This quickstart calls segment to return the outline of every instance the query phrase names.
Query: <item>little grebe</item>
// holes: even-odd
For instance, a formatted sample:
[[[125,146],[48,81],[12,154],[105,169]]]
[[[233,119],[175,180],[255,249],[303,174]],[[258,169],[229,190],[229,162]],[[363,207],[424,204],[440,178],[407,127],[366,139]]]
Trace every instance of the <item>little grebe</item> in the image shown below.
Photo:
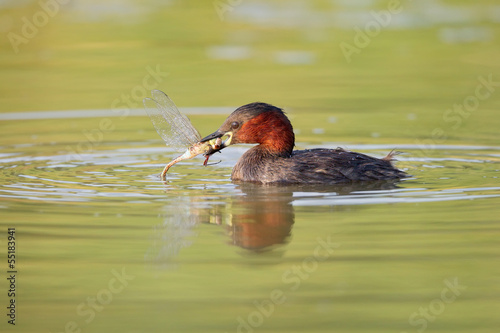
[[[260,144],[245,152],[233,169],[231,177],[233,181],[240,181],[264,183],[300,183],[323,184],[336,184],[357,181],[365,181],[398,179],[406,177],[406,173],[392,166],[391,161],[394,155],[392,152],[382,159],[372,157],[359,153],[347,151],[341,148],[333,149],[323,149],[293,150],[294,144],[294,133],[291,123],[280,108],[264,103],[252,103],[240,107],[231,114],[217,131],[203,138],[201,142],[228,136],[223,143],[222,148],[232,144],[245,143],[255,143]]]

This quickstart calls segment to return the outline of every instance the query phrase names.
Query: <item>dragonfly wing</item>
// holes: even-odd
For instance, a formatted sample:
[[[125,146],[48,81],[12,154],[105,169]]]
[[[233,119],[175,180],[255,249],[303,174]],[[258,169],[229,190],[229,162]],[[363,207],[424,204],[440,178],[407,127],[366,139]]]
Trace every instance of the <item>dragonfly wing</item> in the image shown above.
[[[165,142],[167,146],[172,147],[177,150],[181,149],[190,143],[180,142],[179,138],[175,138],[174,130],[173,132],[172,128],[172,124],[168,122],[165,118],[162,113],[162,107],[154,100],[150,98],[144,98],[143,103],[156,131]]]
[[[191,123],[188,117],[181,113],[177,108],[173,101],[163,92],[159,90],[153,90],[152,93],[153,98],[162,108],[162,113],[165,119],[171,124],[173,129],[178,137],[183,138],[180,140],[193,144],[201,140],[201,136]]]
[[[155,99],[145,98],[143,101],[145,108],[156,130],[169,147],[171,146],[177,149],[185,148],[199,141],[201,137],[199,133],[192,125],[188,118],[179,112],[177,108],[167,95],[157,90],[156,90],[151,93]]]

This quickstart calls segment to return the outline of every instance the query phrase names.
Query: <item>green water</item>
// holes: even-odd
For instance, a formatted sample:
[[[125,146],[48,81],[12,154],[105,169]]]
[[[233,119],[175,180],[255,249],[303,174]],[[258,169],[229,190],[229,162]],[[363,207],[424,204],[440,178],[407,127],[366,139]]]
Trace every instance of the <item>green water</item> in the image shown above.
[[[211,1],[174,1],[168,4],[125,2],[104,7],[70,4],[15,53],[7,38],[0,41],[0,251],[2,332],[491,332],[500,331],[499,209],[500,129],[500,57],[498,5],[493,1],[469,2],[424,1],[409,5],[361,51],[348,62],[339,47],[341,42],[353,43],[361,13],[388,8],[384,2],[278,1],[261,2],[245,0],[220,19]],[[222,107],[236,106],[260,99],[285,108],[296,130],[297,148],[338,146],[381,157],[394,148],[402,151],[396,164],[413,176],[395,184],[332,187],[304,186],[278,187],[231,183],[230,170],[248,146],[233,146],[210,158],[219,164],[203,167],[201,157],[174,165],[165,184],[158,177],[165,163],[179,154],[162,143],[139,103],[145,79],[158,67],[169,74],[147,83],[167,92],[189,116],[202,135],[210,134],[226,119]],[[36,1],[27,6],[3,6],[1,30],[20,32],[23,16],[31,17],[39,8]],[[15,228],[15,266],[8,268],[8,228]],[[16,326],[8,324],[9,300],[16,299]],[[76,119],[48,112],[56,110],[78,110]],[[15,274],[15,297],[8,296],[11,274]],[[91,109],[107,110],[99,117],[87,117]],[[40,120],[31,117],[26,111],[39,111]]]

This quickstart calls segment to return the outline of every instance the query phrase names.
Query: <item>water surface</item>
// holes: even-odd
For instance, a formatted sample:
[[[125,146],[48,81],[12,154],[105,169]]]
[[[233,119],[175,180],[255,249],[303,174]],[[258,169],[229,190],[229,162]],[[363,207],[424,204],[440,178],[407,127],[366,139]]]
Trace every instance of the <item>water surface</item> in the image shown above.
[[[331,187],[317,186],[264,186],[232,183],[229,178],[232,167],[247,146],[231,147],[211,159],[219,164],[202,167],[202,158],[181,162],[170,170],[167,182],[162,182],[158,175],[164,164],[179,154],[162,145],[152,128],[138,131],[137,125],[149,124],[146,116],[134,120],[135,128],[115,132],[85,152],[77,153],[78,141],[45,142],[48,133],[59,130],[67,120],[53,119],[38,131],[35,127],[29,135],[16,133],[21,121],[4,122],[4,136],[21,136],[26,141],[3,146],[0,161],[2,184],[0,188],[3,228],[15,227],[18,239],[18,322],[23,331],[61,332],[68,325],[89,332],[121,331],[128,332],[274,332],[283,331],[409,332],[428,327],[430,331],[448,331],[454,328],[478,332],[489,332],[499,323],[494,309],[498,298],[498,207],[500,188],[498,184],[500,146],[437,145],[425,158],[417,145],[375,145],[326,142],[320,146],[334,148],[340,145],[380,157],[396,146],[405,153],[398,156],[398,166],[413,176],[400,182]],[[300,148],[315,146],[306,142],[297,142]],[[126,137],[124,141],[113,141],[114,135]],[[419,312],[429,307],[429,318]],[[440,301],[446,287],[445,295],[450,302]]]

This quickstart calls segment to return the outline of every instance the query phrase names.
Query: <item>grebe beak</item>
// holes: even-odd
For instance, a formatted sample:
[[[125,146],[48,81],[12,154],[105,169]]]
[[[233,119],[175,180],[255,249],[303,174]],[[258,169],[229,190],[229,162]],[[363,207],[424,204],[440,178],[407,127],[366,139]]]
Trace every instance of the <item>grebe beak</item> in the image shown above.
[[[217,131],[207,136],[200,140],[200,142],[204,142],[209,141],[213,139],[220,138],[224,136],[227,136],[226,140],[223,141],[220,147],[222,147],[219,149],[222,149],[230,145],[233,137],[233,132],[229,131],[230,132],[224,132],[217,130]]]

